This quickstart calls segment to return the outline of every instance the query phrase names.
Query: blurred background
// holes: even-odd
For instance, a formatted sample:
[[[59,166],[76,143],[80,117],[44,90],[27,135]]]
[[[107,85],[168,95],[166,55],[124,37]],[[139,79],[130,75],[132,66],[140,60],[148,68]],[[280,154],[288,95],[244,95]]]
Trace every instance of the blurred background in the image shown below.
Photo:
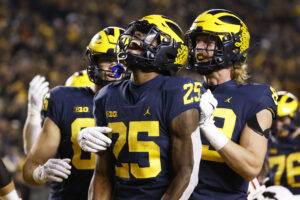
[[[188,30],[194,19],[203,11],[214,8],[222,8],[230,10],[238,14],[248,27],[251,35],[251,44],[260,43],[248,56],[249,71],[251,76],[250,81],[270,84],[277,90],[287,90],[300,98],[300,2],[296,0],[212,0],[208,1],[198,0],[118,0],[0,0],[0,138],[0,154],[13,175],[18,189],[23,194],[23,200],[32,199],[46,199],[47,191],[47,186],[40,188],[30,188],[23,183],[20,171],[25,157],[23,152],[22,131],[27,112],[27,92],[30,80],[37,74],[45,75],[51,87],[64,84],[67,78],[76,71],[86,68],[85,50],[91,37],[97,32],[107,26],[119,26],[125,28],[128,23],[149,14],[162,14],[168,16],[180,25],[184,32]]]

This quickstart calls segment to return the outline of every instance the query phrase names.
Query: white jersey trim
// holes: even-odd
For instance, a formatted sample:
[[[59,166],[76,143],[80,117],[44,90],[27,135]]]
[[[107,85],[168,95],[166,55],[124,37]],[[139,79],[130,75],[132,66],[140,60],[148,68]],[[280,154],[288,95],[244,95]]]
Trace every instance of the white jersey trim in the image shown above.
[[[197,128],[191,135],[192,142],[193,148],[193,152],[194,164],[192,172],[188,186],[187,186],[182,195],[180,198],[180,200],[184,200],[189,199],[190,196],[194,190],[198,183],[198,176],[200,165],[201,158],[202,152],[202,144],[200,134],[200,130],[198,126]]]

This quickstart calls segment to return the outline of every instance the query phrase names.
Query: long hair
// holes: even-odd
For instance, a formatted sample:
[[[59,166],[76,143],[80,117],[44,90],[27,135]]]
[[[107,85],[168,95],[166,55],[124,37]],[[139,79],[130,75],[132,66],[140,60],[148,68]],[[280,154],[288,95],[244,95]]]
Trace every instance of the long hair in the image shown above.
[[[231,76],[234,81],[239,84],[242,83],[244,83],[249,77],[247,70],[248,65],[246,63],[242,63],[238,62],[233,65],[233,68],[231,72]]]

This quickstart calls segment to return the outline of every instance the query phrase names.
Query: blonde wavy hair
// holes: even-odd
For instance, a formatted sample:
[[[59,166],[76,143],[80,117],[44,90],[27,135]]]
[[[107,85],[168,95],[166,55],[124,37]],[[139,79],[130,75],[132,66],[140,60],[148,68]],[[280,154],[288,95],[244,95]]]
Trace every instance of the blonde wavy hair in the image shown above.
[[[231,71],[231,76],[234,81],[239,84],[242,83],[244,83],[249,77],[247,70],[248,65],[246,63],[242,63],[238,62],[233,65],[233,69]]]

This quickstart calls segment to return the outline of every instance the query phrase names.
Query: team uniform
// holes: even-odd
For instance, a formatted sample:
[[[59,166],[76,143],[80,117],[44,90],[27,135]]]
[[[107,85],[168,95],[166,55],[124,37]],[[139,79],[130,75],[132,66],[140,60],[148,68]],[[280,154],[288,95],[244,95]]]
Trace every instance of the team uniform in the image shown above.
[[[199,110],[199,105],[200,95],[203,91],[200,82],[195,82],[188,78],[158,75],[157,77],[141,85],[135,85],[129,80],[118,83],[111,84],[103,88],[96,96],[94,102],[94,113],[97,126],[107,126],[112,128],[112,132],[109,136],[113,139],[110,151],[113,155],[113,163],[115,167],[115,178],[113,186],[113,199],[126,199],[130,200],[139,199],[160,199],[167,189],[174,176],[170,146],[169,126],[172,120],[181,113],[187,110],[195,108]]]
[[[275,90],[269,86],[265,85],[251,84],[237,84],[235,81],[231,80],[220,85],[214,86],[204,83],[204,87],[210,89],[215,97],[218,101],[218,105],[214,113],[214,117],[215,125],[229,138],[235,143],[239,143],[242,131],[247,121],[257,113],[264,109],[268,109],[273,113],[273,117],[276,117],[277,107],[274,102],[275,94]],[[199,182],[190,199],[213,200],[230,200],[247,199],[247,191],[249,183],[236,173],[228,166],[225,163],[220,155],[209,143],[205,137],[201,134],[202,146],[203,150],[199,173]]]
[[[72,159],[70,165],[72,166],[71,173],[68,178],[61,183],[57,182],[51,182],[51,190],[49,199],[54,200],[87,200],[88,189],[95,164],[95,155],[87,152],[83,152],[78,144],[77,139],[78,132],[85,127],[90,127],[96,125],[93,116],[93,101],[94,93],[89,87],[65,87],[59,86],[49,91],[44,100],[44,118],[48,117],[59,127],[61,134],[61,140],[57,152],[56,157],[61,159],[68,158]]]
[[[268,158],[270,169],[270,178],[267,184],[274,185],[281,185],[286,187],[294,194],[300,195],[300,136],[297,136],[295,139],[285,142],[274,138],[274,140],[269,140],[269,158]]]

